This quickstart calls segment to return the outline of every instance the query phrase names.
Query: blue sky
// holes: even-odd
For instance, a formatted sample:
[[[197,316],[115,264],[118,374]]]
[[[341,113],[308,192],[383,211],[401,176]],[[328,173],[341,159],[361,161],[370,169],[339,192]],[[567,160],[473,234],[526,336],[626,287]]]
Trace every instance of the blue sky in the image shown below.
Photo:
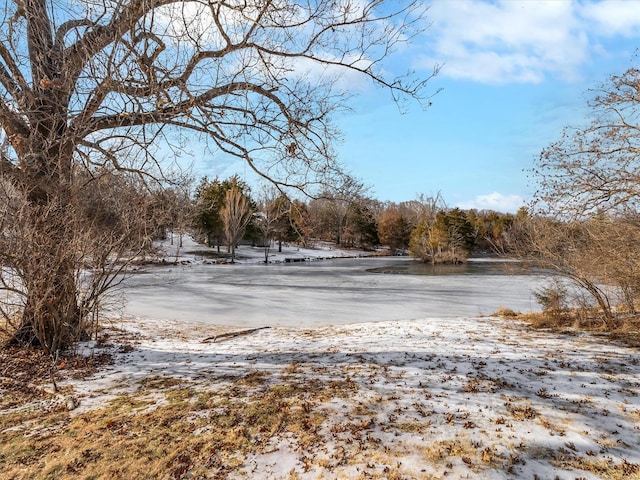
[[[585,124],[586,90],[606,80],[610,74],[620,73],[633,65],[635,51],[640,45],[640,1],[526,1],[434,0],[427,15],[432,27],[398,55],[394,64],[400,71],[410,67],[427,75],[437,63],[443,67],[429,85],[430,91],[443,90],[433,98],[433,105],[424,111],[416,104],[401,114],[387,92],[370,88],[361,92],[351,105],[354,111],[337,119],[345,137],[337,147],[340,159],[354,175],[371,187],[371,195],[383,201],[400,201],[414,199],[418,193],[431,194],[441,192],[448,205],[513,212],[531,198],[534,188],[527,172],[542,149],[560,136],[562,126]]]

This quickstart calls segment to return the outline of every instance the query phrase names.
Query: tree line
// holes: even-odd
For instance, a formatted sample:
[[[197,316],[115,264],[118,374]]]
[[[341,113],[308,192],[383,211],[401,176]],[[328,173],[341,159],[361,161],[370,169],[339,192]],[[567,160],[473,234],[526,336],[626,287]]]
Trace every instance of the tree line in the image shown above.
[[[357,188],[345,194],[328,189],[313,199],[291,199],[274,187],[263,186],[255,195],[249,186],[238,177],[234,176],[224,180],[203,178],[195,190],[195,194],[190,206],[192,231],[198,240],[212,247],[224,246],[234,259],[235,245],[240,241],[265,247],[265,263],[272,245],[277,245],[280,252],[283,243],[293,243],[310,247],[319,241],[332,243],[340,247],[370,250],[387,248],[381,253],[411,255],[419,261],[433,263],[462,263],[471,253],[504,252],[509,248],[505,241],[510,227],[525,211],[514,214],[483,210],[465,210],[447,207],[439,194],[434,196],[420,195],[414,200],[402,202],[383,202],[365,195],[363,187],[356,182],[352,182]],[[236,207],[228,209],[232,198]],[[241,228],[229,228],[235,223]]]

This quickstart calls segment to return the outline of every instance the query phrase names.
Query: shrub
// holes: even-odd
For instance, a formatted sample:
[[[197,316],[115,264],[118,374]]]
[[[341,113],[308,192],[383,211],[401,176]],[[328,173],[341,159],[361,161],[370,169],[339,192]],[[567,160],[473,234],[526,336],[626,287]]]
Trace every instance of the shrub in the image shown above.
[[[544,314],[554,321],[559,322],[562,318],[568,307],[567,302],[568,293],[566,285],[557,279],[555,279],[548,285],[540,288],[533,293],[538,303],[542,308]]]

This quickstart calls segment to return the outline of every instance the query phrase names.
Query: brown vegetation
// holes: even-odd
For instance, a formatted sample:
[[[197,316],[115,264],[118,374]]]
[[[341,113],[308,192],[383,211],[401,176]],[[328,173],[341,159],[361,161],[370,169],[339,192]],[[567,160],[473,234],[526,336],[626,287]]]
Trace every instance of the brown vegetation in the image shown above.
[[[33,388],[0,391],[0,478],[243,478],[413,478],[510,474],[522,476],[525,463],[550,472],[554,465],[577,477],[589,471],[604,479],[640,478],[630,443],[639,414],[632,401],[639,393],[632,380],[639,365],[634,350],[599,346],[592,336],[554,336],[491,319],[480,322],[447,320],[433,328],[417,321],[405,326],[394,322],[370,327],[331,327],[302,331],[264,329],[226,344],[228,357],[217,346],[200,350],[204,330],[184,331],[184,324],[149,324],[154,330],[137,331],[134,342],[111,346],[134,357],[115,355],[119,368],[78,382],[80,406],[73,410],[49,390],[50,357],[41,352],[22,350],[33,357],[10,352],[8,368],[40,364],[39,368],[24,372],[33,378]],[[99,363],[87,365],[70,356],[55,365],[62,394],[73,395],[70,385],[62,379],[91,372]],[[363,351],[357,337],[362,334],[376,338],[376,351]],[[132,341],[130,332],[112,331],[109,342]],[[175,350],[155,349],[160,331],[162,339],[173,339]],[[276,348],[250,347],[253,338],[256,345],[275,344]],[[580,377],[598,380],[580,387]],[[576,448],[568,439],[580,438],[581,448]],[[274,458],[291,466],[279,470]],[[457,350],[449,354],[452,341],[457,342]],[[589,427],[583,420],[588,412]]]
[[[559,140],[543,150],[531,171],[538,186],[532,207],[534,215],[515,224],[510,235],[512,249],[518,256],[558,275],[579,291],[571,298],[559,291],[546,293],[545,322],[591,326],[597,315],[604,330],[613,331],[633,329],[640,298],[640,249],[638,240],[640,233],[637,144],[639,139],[636,119],[639,106],[640,70],[632,68],[619,75],[613,75],[590,93],[589,107],[591,122],[582,126],[566,126]],[[579,307],[569,312],[566,306]]]
[[[618,311],[616,326],[612,328],[602,321],[601,312],[595,308],[567,308],[560,311],[550,311],[534,312],[525,314],[507,309],[500,309],[495,315],[505,318],[520,320],[537,329],[546,329],[557,332],[578,331],[583,331],[599,335],[611,341],[617,341],[630,346],[640,347],[640,316],[627,314]]]

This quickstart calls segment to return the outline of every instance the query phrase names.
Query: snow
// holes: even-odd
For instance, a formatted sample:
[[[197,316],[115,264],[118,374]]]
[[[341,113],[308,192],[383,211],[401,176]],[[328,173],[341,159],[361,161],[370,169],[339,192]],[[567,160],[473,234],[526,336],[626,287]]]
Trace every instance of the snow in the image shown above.
[[[136,334],[133,351],[116,354],[116,365],[92,378],[73,385],[80,399],[80,411],[95,408],[114,396],[135,391],[142,379],[157,376],[176,379],[199,390],[220,388],[230,379],[265,371],[272,384],[288,383],[295,365],[295,377],[310,382],[354,381],[358,388],[352,397],[335,399],[321,406],[327,412],[323,448],[311,454],[332,458],[345,449],[352,456],[348,466],[332,466],[304,471],[301,451],[290,438],[277,438],[271,453],[254,454],[245,459],[243,471],[253,478],[282,478],[293,469],[302,478],[355,477],[371,463],[367,448],[354,451],[349,433],[335,434],[339,426],[366,420],[351,413],[365,406],[373,420],[366,430],[368,440],[382,444],[402,466],[404,474],[412,479],[449,474],[449,478],[529,478],[592,479],[601,478],[592,473],[555,465],[554,459],[569,455],[590,460],[609,459],[614,463],[640,464],[640,352],[581,334],[550,334],[492,317],[447,319],[435,318],[320,327],[311,329],[275,327],[213,343],[202,343],[203,339],[221,331],[199,323],[189,324],[146,319],[121,319],[116,326]],[[454,454],[445,461],[427,461],[424,452],[433,446],[455,444],[465,446],[478,457],[486,451],[496,460],[483,465]],[[400,426],[420,422],[423,427],[418,432],[404,431]]]
[[[292,270],[256,270],[257,265],[202,265],[178,254],[190,264],[173,270],[140,272],[132,289],[140,296],[144,282],[156,279],[149,291],[146,316],[133,316],[131,311],[111,323],[111,342],[129,342],[134,348],[116,350],[114,365],[91,378],[73,383],[81,404],[77,412],[93,409],[120,394],[135,392],[143,379],[157,376],[175,379],[198,390],[221,390],[231,379],[264,373],[272,386],[298,380],[308,383],[354,382],[353,394],[322,401],[316,406],[324,415],[322,447],[306,452],[288,433],[276,437],[269,452],[252,454],[243,459],[243,467],[229,478],[286,478],[293,470],[301,479],[382,477],[388,467],[408,478],[525,478],[594,479],[602,477],[578,467],[580,461],[640,464],[640,352],[588,334],[535,331],[515,321],[478,316],[478,310],[491,307],[482,296],[492,291],[498,299],[526,305],[539,278],[523,276],[493,278],[498,276],[467,277],[467,282],[480,284],[478,292],[454,276],[443,278],[364,273],[361,260],[344,260],[346,267],[328,261],[285,267]],[[204,339],[254,326],[267,328],[213,342]],[[208,282],[216,296],[207,298],[194,279],[215,274]],[[288,310],[277,292],[284,289],[295,307]],[[391,292],[378,302],[370,293]],[[166,296],[167,307],[152,308]],[[325,459],[307,466],[304,458]],[[173,278],[167,286],[160,288],[164,277]],[[89,343],[84,347],[88,353],[98,348]],[[219,302],[226,305],[221,311],[214,308]],[[234,318],[234,307],[242,312]],[[448,300],[438,305],[439,296]]]
[[[268,257],[270,263],[284,263],[288,261],[314,261],[333,258],[347,258],[369,256],[373,253],[362,250],[336,248],[334,244],[315,240],[313,248],[309,248],[283,243],[282,252],[278,251],[277,245],[270,247]],[[192,262],[211,263],[212,254],[217,253],[217,248],[210,248],[197,242],[190,235],[183,235],[181,245],[179,235],[170,235],[168,239],[155,242],[154,246],[158,249],[158,257],[164,258],[168,261],[194,263]],[[265,247],[252,247],[245,245],[239,245],[236,250],[236,263],[244,264],[249,263],[264,263],[265,257]],[[221,255],[225,256],[226,248],[221,246]],[[228,257],[224,262],[231,261]]]

